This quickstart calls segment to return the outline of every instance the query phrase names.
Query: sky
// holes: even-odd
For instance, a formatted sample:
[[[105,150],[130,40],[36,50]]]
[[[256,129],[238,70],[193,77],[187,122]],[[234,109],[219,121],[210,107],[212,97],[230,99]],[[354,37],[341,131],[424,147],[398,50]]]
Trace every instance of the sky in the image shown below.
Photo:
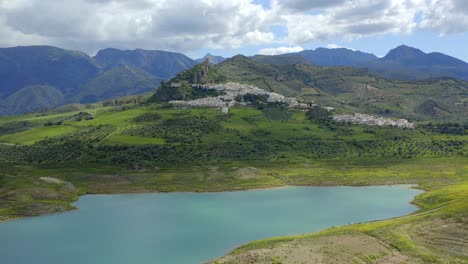
[[[259,54],[272,55],[322,47],[334,48],[343,47],[373,53],[378,56],[383,56],[391,49],[403,44],[415,47],[427,52],[441,52],[468,61],[468,0],[176,0],[0,0],[0,47],[35,45],[50,45],[73,50],[81,50],[93,56],[100,49],[111,47],[122,49],[155,49],[181,52],[193,58],[199,58],[208,53],[228,57],[238,54],[250,55]]]

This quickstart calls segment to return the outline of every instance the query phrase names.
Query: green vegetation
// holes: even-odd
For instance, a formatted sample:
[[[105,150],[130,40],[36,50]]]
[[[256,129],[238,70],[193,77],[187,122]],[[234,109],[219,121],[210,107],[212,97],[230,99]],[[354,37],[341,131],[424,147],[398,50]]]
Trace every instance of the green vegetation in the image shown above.
[[[236,97],[236,101],[240,102],[244,102],[249,103],[256,105],[265,104],[267,101],[269,97],[269,95],[265,94],[259,94],[261,95],[248,93],[242,96],[238,96]]]
[[[323,118],[325,112],[320,110],[308,112],[288,109],[284,104],[269,104],[261,102],[261,98],[247,97],[259,103],[254,107],[231,108],[228,114],[223,114],[217,109],[174,109],[163,103],[149,103],[144,100],[132,98],[113,100],[76,111],[0,118],[0,194],[0,220],[69,210],[73,208],[70,204],[83,194],[106,193],[237,190],[292,185],[329,185],[416,184],[429,192],[418,197],[414,202],[424,211],[404,218],[331,229],[318,234],[261,241],[241,247],[220,262],[232,263],[244,262],[243,257],[261,250],[271,252],[265,263],[293,262],[283,253],[291,249],[291,242],[308,252],[317,252],[321,257],[340,256],[341,252],[353,252],[354,256],[366,263],[397,256],[408,262],[423,262],[466,261],[466,252],[457,248],[455,230],[466,223],[466,185],[468,173],[468,135],[464,124],[428,122],[419,123],[416,129],[406,130],[390,127],[372,127],[337,123]],[[322,252],[312,245],[319,243],[335,243],[351,240],[337,247],[344,250]],[[346,245],[355,243],[362,245],[381,245],[369,251],[347,250]],[[438,224],[449,227],[431,233],[427,227]],[[449,239],[446,248],[439,238]],[[260,254],[258,262],[263,261]]]
[[[319,106],[315,106],[307,111],[306,113],[306,117],[311,120],[326,120],[329,118],[330,114],[328,110],[324,108]]]
[[[215,67],[210,65],[207,60],[197,65],[176,75],[170,82],[181,82],[185,81],[194,84],[220,83],[225,82],[226,80],[222,73]]]
[[[164,139],[151,137],[151,138],[139,136],[135,136],[119,134],[114,134],[108,138],[108,142],[111,143],[119,144],[132,145],[138,145],[157,144],[162,145],[166,142]]]
[[[163,83],[157,90],[154,95],[150,99],[150,101],[157,102],[165,102],[173,100],[190,100],[207,97],[215,97],[221,94],[214,89],[205,89],[201,87],[196,86],[192,88],[192,85],[187,82],[180,82],[182,83],[177,83],[178,87],[173,87],[174,84],[168,83]]]
[[[294,113],[289,109],[287,105],[283,104],[270,104],[272,103],[265,105],[261,106],[261,108],[264,113],[264,114],[267,119],[277,121],[286,122],[291,118]]]
[[[48,137],[54,137],[66,134],[72,132],[75,128],[71,126],[58,126],[56,127],[46,126],[43,127],[36,127],[32,129],[23,132],[12,134],[8,134],[0,137],[0,142],[4,142],[14,144],[20,144],[29,145],[35,143],[40,140],[44,139]]]
[[[206,61],[186,71],[180,73],[169,82],[163,82],[160,87],[156,90],[155,94],[148,100],[151,102],[166,102],[172,100],[190,100],[212,96],[217,96],[220,94],[214,89],[206,89],[199,86],[209,83],[218,83],[225,82],[226,80],[225,76],[219,72],[216,68],[212,66]],[[195,86],[191,87],[193,83]]]
[[[142,105],[129,104],[116,107],[91,108],[84,111],[35,116],[31,115],[0,118],[0,140],[9,144],[0,144],[0,161],[5,172],[0,173],[2,185],[0,196],[3,218],[9,218],[24,215],[16,209],[20,200],[23,206],[34,206],[37,201],[33,199],[26,203],[24,197],[30,195],[28,190],[46,184],[37,182],[37,177],[46,176],[57,178],[74,185],[80,193],[107,193],[131,191],[208,191],[241,189],[287,185],[355,185],[413,183],[425,184],[434,182],[461,181],[466,177],[466,163],[468,135],[443,133],[428,124],[412,130],[339,124],[331,121],[315,121],[307,119],[306,112],[290,110],[280,104],[268,104],[255,108],[234,108],[225,116],[215,109],[181,109],[167,108],[164,104]],[[15,196],[17,192],[21,192],[21,198]]]
[[[251,84],[268,91],[273,91],[288,96],[293,96],[305,101],[312,101],[322,106],[330,106],[345,112],[359,112],[394,117],[400,117],[413,120],[436,120],[440,122],[466,122],[468,97],[468,82],[452,79],[433,79],[421,81],[404,81],[381,78],[362,69],[347,67],[319,67],[292,60],[288,63],[294,56],[289,55],[284,58],[273,56],[273,58],[257,56],[252,59],[239,55],[214,66],[213,70],[219,75],[223,75],[228,81]]]
[[[158,89],[150,101],[155,102],[165,102],[171,100],[187,100],[198,98],[197,88],[192,87],[191,84],[221,83],[230,81],[253,85],[266,90],[276,92],[285,96],[292,96],[307,102],[314,102],[319,105],[333,107],[342,112],[358,112],[385,116],[406,118],[412,121],[429,121],[466,123],[467,109],[468,85],[466,81],[445,78],[420,81],[406,81],[387,79],[373,75],[363,69],[348,67],[319,67],[298,61],[298,55],[270,56],[255,56],[251,58],[239,55],[213,66],[202,64],[179,74],[169,82]],[[251,102],[262,101],[260,97],[253,100],[246,99]],[[210,94],[202,94],[199,96],[210,96]],[[181,85],[173,88],[173,84]]]

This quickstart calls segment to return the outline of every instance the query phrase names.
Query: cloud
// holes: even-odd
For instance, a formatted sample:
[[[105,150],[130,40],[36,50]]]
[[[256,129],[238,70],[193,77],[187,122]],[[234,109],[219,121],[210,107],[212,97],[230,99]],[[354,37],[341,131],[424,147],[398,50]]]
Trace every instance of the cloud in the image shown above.
[[[429,30],[443,35],[468,32],[468,1],[464,0],[271,0],[269,5],[256,4],[250,0],[201,0],[183,1],[161,0],[75,0],[71,1],[53,0],[44,1],[36,0],[0,0],[0,46],[43,44],[55,45],[66,48],[84,50],[90,53],[106,47],[159,49],[186,52],[212,48],[230,49],[248,46],[282,45],[286,48],[294,48],[318,41],[346,41],[375,35],[394,34],[409,34],[418,30]]]
[[[6,45],[18,45],[23,43],[22,39],[10,37],[14,35],[22,35],[26,38],[35,36],[39,36],[44,44],[50,44],[68,47],[85,47],[92,49],[107,47],[163,49],[181,51],[187,51],[213,47],[233,48],[248,45],[256,45],[274,41],[274,35],[269,29],[275,16],[272,11],[254,3],[249,0],[195,0],[191,1],[151,0],[138,0],[134,1],[118,0],[82,0],[68,1],[52,0],[48,1],[32,0],[13,0],[0,3],[0,32],[8,33],[0,37]]]
[[[412,32],[416,27],[415,16],[421,10],[423,5],[415,5],[410,1],[420,1],[417,0],[346,0],[345,4],[323,9],[320,13],[314,14],[288,14],[283,17],[288,28],[288,38],[292,43],[301,44],[316,41],[322,41],[339,38],[346,40],[350,40],[372,35],[381,34],[407,34]]]
[[[284,0],[280,3],[283,8],[285,8],[294,11],[307,11],[309,10],[322,8],[334,6],[338,5],[343,4],[347,1],[345,0]]]
[[[330,44],[329,45],[328,43],[327,48],[332,49],[338,49],[343,48],[355,51],[357,50],[350,48],[342,46],[332,43]]]
[[[464,0],[434,0],[428,7],[426,12],[422,14],[422,19],[420,23],[420,28],[431,30],[439,33],[442,35],[462,33],[468,32],[468,1]]]
[[[267,55],[275,55],[289,53],[299,52],[304,50],[303,48],[299,46],[289,47],[285,46],[287,47],[266,48],[262,49],[258,52],[258,54]]]

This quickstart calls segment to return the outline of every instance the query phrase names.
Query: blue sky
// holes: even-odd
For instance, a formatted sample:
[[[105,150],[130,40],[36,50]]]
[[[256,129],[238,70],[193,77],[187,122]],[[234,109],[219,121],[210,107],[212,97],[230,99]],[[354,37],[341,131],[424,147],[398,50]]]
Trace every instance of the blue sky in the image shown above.
[[[0,2],[0,47],[23,45],[51,45],[69,49],[80,50],[92,55],[102,48],[112,47],[122,49],[156,49],[180,52],[197,59],[207,53],[228,57],[238,54],[252,55],[257,54],[276,54],[320,47],[345,47],[384,56],[389,50],[403,44],[421,49],[425,52],[441,52],[468,61],[468,4],[465,0],[228,0],[195,0],[187,1],[157,0],[72,0],[68,1],[10,0]]]
[[[302,49],[315,49],[319,47],[332,47],[337,46],[372,53],[380,57],[384,56],[392,49],[400,45],[405,45],[415,47],[427,53],[434,52],[440,52],[463,60],[468,62],[468,32],[459,32],[452,34],[442,34],[439,32],[426,29],[417,29],[409,33],[401,34],[379,34],[353,39],[345,39],[338,37],[325,40],[315,41],[301,45]],[[209,53],[229,57],[238,54],[253,55],[258,54],[261,49],[284,46],[281,44],[267,44],[259,46],[248,46],[237,49],[206,49],[191,53],[191,57],[199,57]],[[285,26],[272,26],[271,30],[276,36],[283,37],[287,37],[287,30]],[[270,0],[254,0],[253,3],[262,5],[265,8],[270,8]],[[414,21],[419,23],[424,19],[421,11],[414,14]],[[315,14],[320,14],[320,10],[315,10]]]

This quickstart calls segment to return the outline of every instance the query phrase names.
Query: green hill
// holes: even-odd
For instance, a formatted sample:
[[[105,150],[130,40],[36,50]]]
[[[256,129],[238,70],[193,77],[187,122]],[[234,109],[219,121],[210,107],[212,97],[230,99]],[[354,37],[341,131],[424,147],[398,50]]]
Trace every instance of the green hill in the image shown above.
[[[5,109],[2,114],[8,114],[22,112],[28,112],[41,110],[45,110],[53,108],[64,103],[65,99],[63,93],[58,89],[52,86],[46,85],[32,85],[30,86],[26,86],[7,97],[2,101],[2,105]]]
[[[212,82],[216,83],[229,81],[255,85],[260,88],[289,96],[296,97],[304,101],[312,101],[320,105],[333,107],[344,112],[361,112],[392,117],[399,117],[414,120],[427,120],[463,122],[468,114],[468,82],[447,78],[432,79],[421,81],[404,81],[387,79],[374,75],[363,69],[348,67],[321,67],[308,64],[297,64],[297,57],[289,55],[281,57],[256,56],[252,58],[239,55],[206,69],[209,73],[202,73],[200,66],[195,67],[176,76],[171,82],[203,83]],[[437,105],[437,109],[443,109],[443,111],[428,111],[423,104],[429,100]],[[200,81],[193,76],[201,75],[211,76],[205,80]],[[170,87],[164,87],[159,93],[171,91]]]

